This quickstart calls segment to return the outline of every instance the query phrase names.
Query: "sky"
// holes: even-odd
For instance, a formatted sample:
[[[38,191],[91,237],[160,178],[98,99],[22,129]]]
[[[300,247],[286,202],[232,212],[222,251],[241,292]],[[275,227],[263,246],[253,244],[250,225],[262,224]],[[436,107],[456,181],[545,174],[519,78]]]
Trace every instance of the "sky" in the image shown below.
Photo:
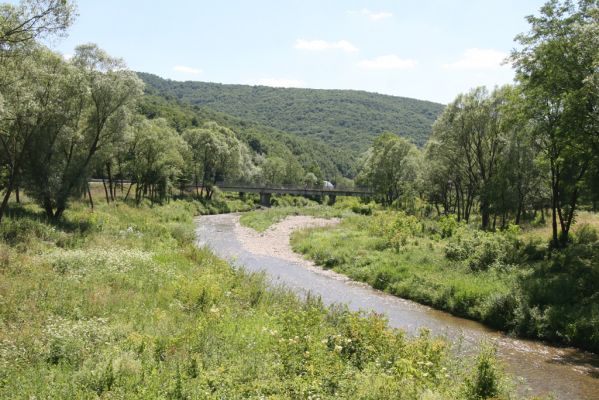
[[[362,90],[447,103],[458,94],[480,85],[491,87],[512,82],[514,74],[510,66],[502,62],[516,45],[513,37],[528,30],[525,15],[536,14],[545,0],[377,0],[310,0],[296,1],[250,0],[208,0],[78,0],[78,16],[67,37],[53,44],[53,48],[68,57],[78,44],[94,42],[112,55],[123,58],[131,69],[155,74],[170,79],[291,87]]]

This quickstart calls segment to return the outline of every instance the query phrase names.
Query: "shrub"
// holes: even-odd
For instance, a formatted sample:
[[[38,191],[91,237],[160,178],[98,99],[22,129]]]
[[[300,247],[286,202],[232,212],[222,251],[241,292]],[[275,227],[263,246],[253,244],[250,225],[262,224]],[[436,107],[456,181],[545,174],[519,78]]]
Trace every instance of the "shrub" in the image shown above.
[[[368,228],[371,234],[385,239],[386,247],[399,251],[402,247],[406,245],[409,238],[422,234],[422,226],[416,217],[408,215],[403,212],[391,213],[380,213],[374,216]]]
[[[460,224],[458,221],[456,216],[452,214],[448,215],[440,218],[438,224],[440,232],[442,238],[447,238],[452,237],[455,231],[459,228]]]
[[[477,358],[477,362],[471,377],[466,380],[465,385],[465,397],[470,400],[481,400],[494,398],[498,398],[501,393],[501,373],[498,368],[494,350],[490,348],[485,348]]]
[[[504,266],[515,263],[518,259],[520,244],[518,239],[510,233],[494,233],[479,231],[471,231],[464,227],[455,232],[445,249],[445,255],[448,260],[462,262],[473,271],[479,271],[486,270],[492,266]]]
[[[596,229],[590,225],[585,223],[578,226],[575,232],[575,242],[578,244],[593,244],[599,240],[599,236]]]
[[[279,196],[273,196],[271,200],[271,205],[278,207],[303,207],[317,205],[318,203],[314,201],[300,196],[283,195]]]

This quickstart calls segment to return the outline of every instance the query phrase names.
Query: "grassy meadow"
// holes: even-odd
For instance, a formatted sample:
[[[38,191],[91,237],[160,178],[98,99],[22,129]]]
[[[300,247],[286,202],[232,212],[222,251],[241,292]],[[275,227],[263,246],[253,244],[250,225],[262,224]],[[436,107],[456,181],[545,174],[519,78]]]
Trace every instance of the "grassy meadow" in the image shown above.
[[[262,276],[244,273],[193,244],[194,232],[193,215],[212,211],[209,204],[175,200],[165,205],[134,207],[121,202],[108,204],[97,200],[94,213],[83,203],[74,203],[60,224],[48,224],[40,209],[30,204],[14,206],[0,226],[0,398],[99,398],[236,399],[240,398],[301,399],[350,398],[379,399],[452,399],[511,398],[491,351],[484,352],[475,360],[457,360],[451,356],[447,344],[424,333],[419,338],[406,338],[402,332],[388,329],[384,320],[377,316],[352,314],[341,307],[325,308],[316,298],[303,301],[283,289],[267,288]]]

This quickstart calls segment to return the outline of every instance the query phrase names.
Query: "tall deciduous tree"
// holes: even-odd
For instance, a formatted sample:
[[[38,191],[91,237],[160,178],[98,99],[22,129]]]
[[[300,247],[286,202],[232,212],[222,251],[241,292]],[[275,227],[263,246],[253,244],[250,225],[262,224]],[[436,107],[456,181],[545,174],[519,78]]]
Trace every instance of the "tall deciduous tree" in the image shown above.
[[[144,196],[148,196],[152,202],[162,201],[167,197],[175,182],[182,173],[185,167],[185,155],[188,150],[188,145],[178,133],[163,119],[148,120],[144,118],[139,118],[134,123],[126,140],[129,156],[127,167],[129,173],[136,185],[135,197],[138,205]]]
[[[66,91],[69,102],[72,106],[69,123],[62,127],[51,125],[37,131],[36,144],[29,153],[28,162],[28,189],[31,195],[39,201],[50,218],[59,219],[66,208],[68,200],[74,191],[86,183],[94,157],[99,150],[108,145],[125,131],[128,121],[128,110],[142,93],[142,83],[133,72],[127,70],[121,60],[112,58],[95,45],[89,44],[78,47],[71,63],[70,74],[65,74],[63,78],[67,80]],[[66,92],[58,92],[59,97]]]
[[[236,137],[233,131],[214,122],[208,122],[201,128],[196,128],[185,131],[183,137],[190,146],[192,165],[191,169],[195,181],[200,183],[202,196],[204,192],[207,198],[211,198],[216,181],[232,180],[236,179],[242,175],[241,167],[244,160],[242,145]]]
[[[571,227],[574,220],[578,202],[585,176],[592,166],[598,131],[596,122],[599,94],[595,83],[598,71],[599,49],[597,30],[599,1],[595,0],[564,1],[552,0],[543,6],[539,16],[528,16],[531,31],[515,38],[522,46],[521,50],[513,52],[512,57],[526,102],[528,115],[534,125],[534,136],[549,164],[550,172],[552,221],[552,244],[559,248],[567,244]]]
[[[5,3],[0,4],[0,51],[4,51],[15,50],[15,48],[32,44],[35,40],[54,35],[60,35],[71,25],[75,16],[75,8],[73,2],[66,0],[23,0],[17,5],[13,5]]]
[[[376,139],[373,146],[366,154],[361,171],[358,177],[358,182],[372,188],[380,197],[385,205],[390,205],[407,192],[411,184],[413,184],[417,176],[417,169],[418,149],[409,141],[396,135],[389,133],[385,133]]]

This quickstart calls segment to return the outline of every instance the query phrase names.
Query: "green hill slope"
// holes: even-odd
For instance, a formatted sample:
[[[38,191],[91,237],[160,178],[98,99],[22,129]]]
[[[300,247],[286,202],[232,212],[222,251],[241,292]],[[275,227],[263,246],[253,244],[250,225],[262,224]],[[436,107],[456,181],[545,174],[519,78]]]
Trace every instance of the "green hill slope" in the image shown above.
[[[255,122],[302,137],[313,138],[351,153],[353,157],[367,149],[374,138],[387,130],[411,139],[418,145],[423,145],[429,136],[432,124],[445,106],[437,103],[352,90],[327,90],[284,88],[274,88],[262,86],[232,85],[190,81],[182,82],[163,79],[155,75],[144,73],[139,73],[140,78],[144,80],[148,93],[164,96],[194,105],[202,106],[249,121]]]
[[[322,173],[322,178],[333,179],[339,175],[351,177],[355,174],[355,159],[349,154],[333,147],[319,140],[301,137],[253,122],[249,122],[226,114],[214,111],[205,107],[194,106],[165,96],[147,94],[142,99],[139,105],[139,112],[149,118],[163,117],[179,132],[195,126],[199,126],[209,121],[214,121],[233,130],[241,141],[245,142],[252,151],[258,155],[280,157],[287,160],[292,158],[298,161],[305,169],[310,170],[316,165]]]

